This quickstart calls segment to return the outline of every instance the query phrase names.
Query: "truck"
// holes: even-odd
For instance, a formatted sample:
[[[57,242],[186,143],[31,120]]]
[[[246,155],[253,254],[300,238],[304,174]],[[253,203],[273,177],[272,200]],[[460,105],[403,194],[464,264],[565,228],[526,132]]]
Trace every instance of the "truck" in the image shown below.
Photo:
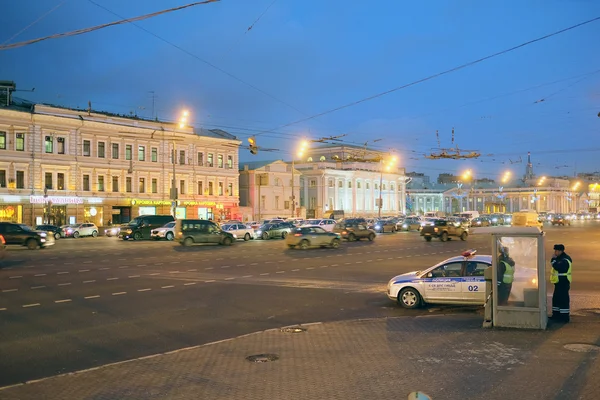
[[[432,240],[432,238],[438,238],[444,242],[448,240],[452,237],[458,237],[465,242],[468,236],[468,229],[459,223],[443,220],[435,220],[432,225],[428,225],[422,226],[420,234],[428,242]]]

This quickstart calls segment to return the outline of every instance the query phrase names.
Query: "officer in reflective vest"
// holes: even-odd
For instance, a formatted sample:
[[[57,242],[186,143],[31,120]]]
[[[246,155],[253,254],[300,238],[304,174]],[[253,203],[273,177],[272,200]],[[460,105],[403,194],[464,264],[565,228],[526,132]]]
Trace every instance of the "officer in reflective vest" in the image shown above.
[[[552,299],[552,314],[551,319],[561,322],[569,322],[570,318],[570,301],[569,292],[572,279],[572,258],[564,252],[565,246],[557,243],[554,247],[554,255],[551,260],[551,270],[550,281],[555,286]]]
[[[498,262],[497,283],[498,281],[498,305],[503,306],[507,305],[511,290],[514,277],[514,267],[515,263],[513,259],[508,256],[508,248],[504,247],[500,247],[500,252]]]

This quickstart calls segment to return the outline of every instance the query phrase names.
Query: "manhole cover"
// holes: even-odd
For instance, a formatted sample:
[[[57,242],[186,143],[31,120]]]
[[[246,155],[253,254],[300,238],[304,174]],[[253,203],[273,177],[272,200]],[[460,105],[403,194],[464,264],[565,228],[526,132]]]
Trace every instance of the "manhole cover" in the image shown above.
[[[283,328],[282,327],[281,332],[286,333],[301,333],[307,331],[307,329],[306,328],[296,327],[286,327],[288,328]]]
[[[576,352],[596,352],[596,351],[600,352],[600,346],[595,345],[591,344],[568,344],[564,346],[565,349]]]
[[[256,355],[252,355],[245,358],[250,362],[261,363],[268,362],[278,360],[279,356],[275,354],[260,354]]]

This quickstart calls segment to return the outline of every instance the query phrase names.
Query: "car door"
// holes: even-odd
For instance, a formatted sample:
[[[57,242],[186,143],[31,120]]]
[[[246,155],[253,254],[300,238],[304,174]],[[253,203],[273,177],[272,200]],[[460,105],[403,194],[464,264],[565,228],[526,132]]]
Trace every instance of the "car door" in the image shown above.
[[[357,237],[360,238],[364,238],[368,237],[369,231],[366,225],[360,224],[358,224],[355,231]]]
[[[462,291],[463,275],[462,270],[463,262],[450,262],[437,267],[429,272],[423,279],[423,285],[425,289],[424,297],[426,302],[459,302],[463,297]]]
[[[492,265],[482,262],[467,261],[462,289],[463,295],[466,301],[476,304],[484,304],[485,302],[486,283],[484,277],[484,271],[492,266]]]
[[[93,225],[88,223],[86,223],[82,225],[82,229],[80,233],[81,236],[90,236],[92,233],[92,229]]]

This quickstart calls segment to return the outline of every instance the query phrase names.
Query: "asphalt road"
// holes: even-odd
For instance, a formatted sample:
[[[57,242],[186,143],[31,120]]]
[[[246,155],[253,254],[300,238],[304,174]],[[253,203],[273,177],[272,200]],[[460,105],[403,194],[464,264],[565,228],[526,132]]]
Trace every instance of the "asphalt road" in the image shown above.
[[[290,250],[279,240],[240,242],[231,247],[201,246],[186,248],[170,242],[126,242],[113,238],[62,239],[52,248],[34,251],[18,248],[11,248],[0,272],[0,372],[0,387],[11,384],[229,338],[266,329],[301,323],[362,318],[439,313],[478,313],[476,307],[433,307],[417,310],[405,310],[388,300],[385,293],[387,281],[394,275],[425,268],[470,248],[476,248],[482,255],[490,252],[490,237],[474,235],[466,241],[426,242],[416,233],[380,234],[374,242],[345,243],[338,249]],[[563,243],[574,260],[574,282],[571,295],[600,295],[600,273],[598,251],[600,247],[600,221],[584,221],[569,227],[547,227],[547,255],[555,242]]]

